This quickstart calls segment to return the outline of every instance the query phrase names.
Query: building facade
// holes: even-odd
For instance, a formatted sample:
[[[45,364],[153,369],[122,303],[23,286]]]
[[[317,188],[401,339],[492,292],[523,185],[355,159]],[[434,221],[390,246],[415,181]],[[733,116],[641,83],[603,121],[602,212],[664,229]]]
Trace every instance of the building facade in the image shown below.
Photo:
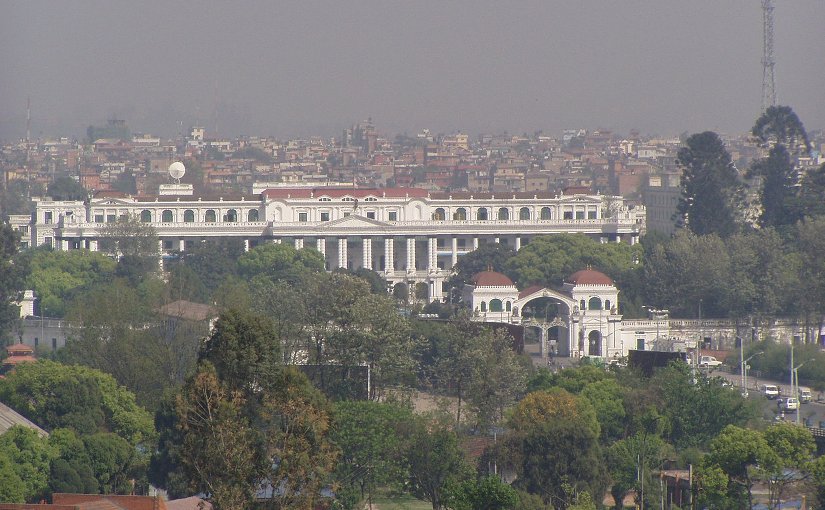
[[[266,242],[292,242],[296,248],[312,247],[325,257],[327,268],[370,269],[379,272],[391,283],[427,284],[429,300],[443,300],[443,286],[458,258],[485,243],[502,243],[517,250],[536,236],[564,233],[584,234],[603,242],[637,242],[645,227],[645,207],[631,207],[620,198],[597,195],[556,195],[548,193],[432,193],[416,188],[350,189],[334,188],[272,188],[250,196],[195,196],[187,185],[164,185],[157,196],[135,197],[113,194],[99,195],[88,201],[38,201],[28,229],[32,246],[50,245],[59,250],[84,249],[96,250],[107,225],[129,215],[153,227],[158,234],[160,253],[184,252],[205,239],[227,237],[242,239],[246,250]]]

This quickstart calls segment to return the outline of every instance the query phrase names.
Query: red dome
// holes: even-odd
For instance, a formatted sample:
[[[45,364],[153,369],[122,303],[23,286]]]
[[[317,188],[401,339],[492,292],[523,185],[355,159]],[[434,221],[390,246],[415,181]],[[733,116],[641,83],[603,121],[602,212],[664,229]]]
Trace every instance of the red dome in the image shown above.
[[[494,271],[483,271],[473,276],[472,280],[476,286],[485,287],[515,286],[512,280],[505,275]]]
[[[576,272],[567,279],[567,282],[576,285],[604,285],[611,286],[614,284],[611,278],[601,272],[591,269],[585,269]]]

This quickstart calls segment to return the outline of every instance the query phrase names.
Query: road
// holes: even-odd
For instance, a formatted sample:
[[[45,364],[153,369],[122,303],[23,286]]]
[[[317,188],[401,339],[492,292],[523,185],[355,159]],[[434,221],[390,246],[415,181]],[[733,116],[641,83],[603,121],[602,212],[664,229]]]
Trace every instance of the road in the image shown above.
[[[779,385],[782,396],[792,395],[790,381],[778,381],[753,377],[749,375],[748,380],[748,398],[759,402],[763,417],[767,420],[775,420],[779,415],[780,419],[782,414],[776,400],[769,400],[759,392],[758,386],[765,383]],[[800,423],[805,423],[806,418],[811,427],[819,427],[821,422],[825,422],[825,404],[818,395],[818,391],[813,393],[814,401],[800,405],[799,418]],[[724,370],[719,369],[711,371],[710,375],[723,377],[728,380],[738,389],[741,385],[741,376],[737,374],[732,374]],[[784,413],[784,420],[796,422],[797,414],[794,410]]]

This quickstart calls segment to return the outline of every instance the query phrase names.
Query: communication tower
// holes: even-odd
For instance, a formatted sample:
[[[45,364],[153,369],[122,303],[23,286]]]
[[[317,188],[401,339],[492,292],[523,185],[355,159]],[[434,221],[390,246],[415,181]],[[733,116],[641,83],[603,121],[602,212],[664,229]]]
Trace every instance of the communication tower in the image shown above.
[[[776,105],[776,98],[774,68],[775,64],[773,43],[774,39],[774,19],[773,14],[774,8],[772,0],[762,0],[763,28],[763,54],[762,61],[763,69],[762,92],[762,110],[764,112],[769,107]]]

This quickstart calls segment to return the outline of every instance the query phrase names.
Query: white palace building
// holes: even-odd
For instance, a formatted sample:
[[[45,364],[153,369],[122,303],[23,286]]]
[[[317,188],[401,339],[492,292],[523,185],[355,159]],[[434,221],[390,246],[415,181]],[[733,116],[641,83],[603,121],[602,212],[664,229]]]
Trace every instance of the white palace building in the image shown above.
[[[197,243],[211,238],[230,237],[242,239],[246,249],[268,242],[290,242],[297,248],[313,247],[325,256],[327,268],[372,269],[382,274],[390,283],[427,284],[429,300],[443,300],[443,286],[458,258],[483,243],[498,242],[517,250],[536,236],[563,233],[579,233],[604,242],[626,242],[635,245],[645,228],[643,206],[629,207],[622,198],[597,195],[557,195],[546,193],[436,193],[414,188],[390,188],[368,189],[320,187],[272,188],[245,196],[195,196],[190,185],[170,184],[161,186],[158,196],[133,196],[101,192],[88,201],[37,200],[35,215],[11,217],[12,226],[24,232],[23,240],[28,246],[50,245],[59,250],[85,249],[96,250],[104,226],[126,216],[134,216],[157,230],[161,254],[190,249]]]

